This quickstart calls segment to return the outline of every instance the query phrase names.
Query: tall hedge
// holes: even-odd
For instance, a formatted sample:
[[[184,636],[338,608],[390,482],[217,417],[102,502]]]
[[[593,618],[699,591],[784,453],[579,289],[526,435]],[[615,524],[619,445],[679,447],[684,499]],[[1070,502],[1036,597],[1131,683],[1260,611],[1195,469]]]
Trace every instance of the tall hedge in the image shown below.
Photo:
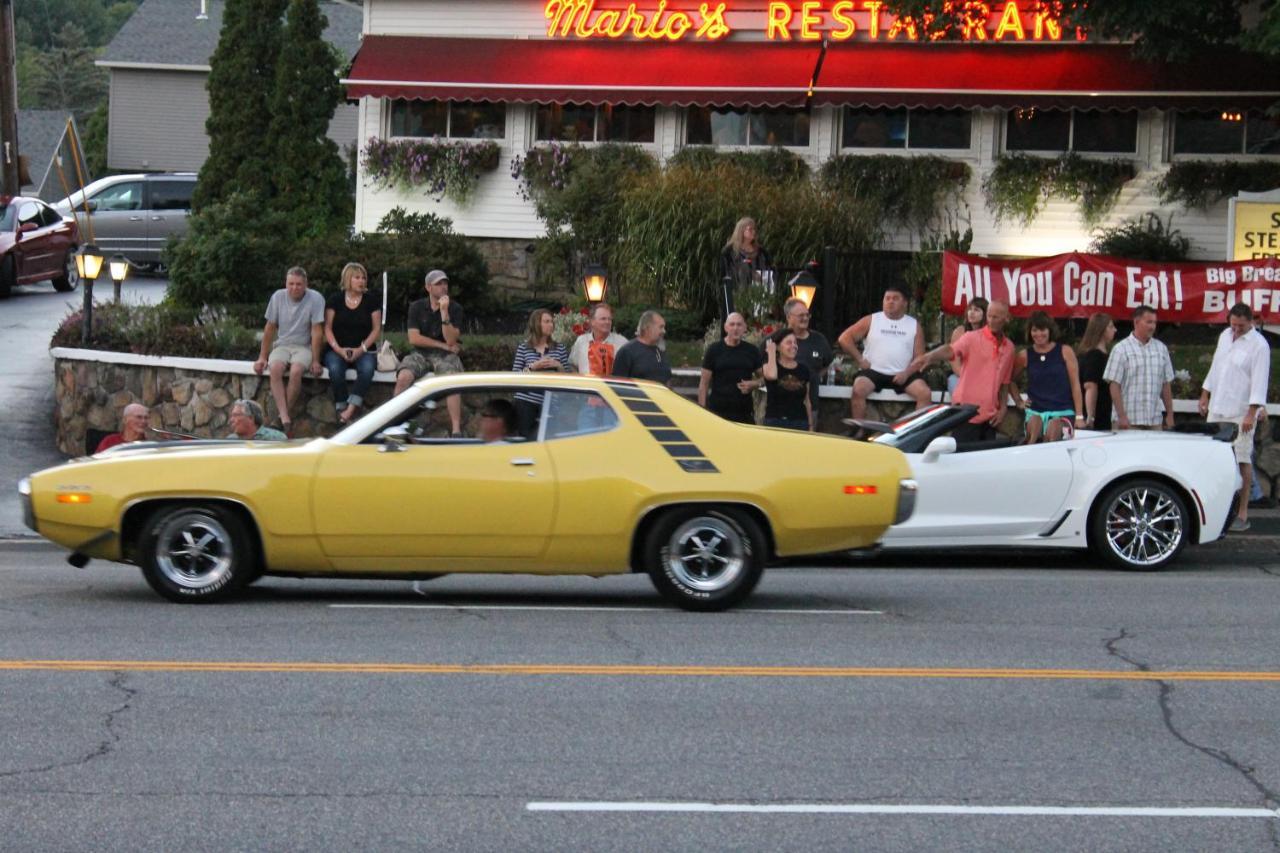
[[[334,48],[323,38],[327,22],[316,0],[290,0],[272,100],[269,140],[273,143],[272,179],[276,209],[289,215],[299,237],[323,236],[340,230],[351,223],[355,207],[347,182],[346,169],[336,144],[326,135],[335,110],[342,97],[338,74],[340,60]]]
[[[270,192],[270,162],[274,152],[268,140],[270,104],[276,81],[276,64],[280,52],[282,25],[281,20],[288,0],[226,0],[220,37],[210,61],[211,69],[207,84],[210,113],[205,125],[209,140],[209,155],[201,169],[193,200],[193,209],[196,213],[238,191]]]

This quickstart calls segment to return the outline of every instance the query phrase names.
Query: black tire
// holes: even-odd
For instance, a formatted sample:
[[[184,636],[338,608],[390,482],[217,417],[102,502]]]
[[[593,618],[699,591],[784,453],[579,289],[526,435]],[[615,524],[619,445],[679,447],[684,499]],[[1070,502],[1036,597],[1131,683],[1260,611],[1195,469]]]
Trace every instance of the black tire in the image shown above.
[[[0,299],[7,299],[11,294],[12,289],[16,284],[16,269],[14,257],[5,257],[0,264]]]
[[[694,507],[666,511],[650,529],[644,545],[643,559],[653,584],[666,599],[685,609],[696,611],[717,611],[732,607],[746,598],[759,582],[767,559],[767,537],[750,515],[736,508]]]
[[[139,565],[148,584],[164,598],[180,603],[205,603],[223,600],[261,574],[252,538],[239,515],[227,508],[214,504],[189,503],[165,506],[154,512],[146,521],[137,548]]]
[[[73,249],[68,251],[64,259],[63,274],[52,279],[52,284],[57,292],[69,292],[74,290],[80,281],[76,265],[75,257],[76,251]]]
[[[1154,571],[1162,568],[1174,560],[1186,544],[1192,528],[1186,502],[1174,488],[1160,481],[1148,479],[1131,479],[1114,484],[1104,491],[1095,503],[1089,521],[1089,545],[1096,555],[1116,568],[1133,571]]]

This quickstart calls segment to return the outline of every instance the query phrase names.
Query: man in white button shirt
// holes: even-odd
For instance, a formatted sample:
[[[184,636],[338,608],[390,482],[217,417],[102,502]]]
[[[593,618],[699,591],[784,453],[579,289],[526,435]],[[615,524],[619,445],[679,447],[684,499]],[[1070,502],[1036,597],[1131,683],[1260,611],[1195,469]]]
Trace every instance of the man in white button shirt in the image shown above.
[[[1238,303],[1230,309],[1228,317],[1229,326],[1220,336],[1208,375],[1204,381],[1199,402],[1199,412],[1211,422],[1229,422],[1238,426],[1238,434],[1233,446],[1244,484],[1237,500],[1238,512],[1229,529],[1236,532],[1248,530],[1248,498],[1252,477],[1252,453],[1259,410],[1265,409],[1270,367],[1269,347],[1264,337],[1254,329],[1252,311],[1247,304]]]

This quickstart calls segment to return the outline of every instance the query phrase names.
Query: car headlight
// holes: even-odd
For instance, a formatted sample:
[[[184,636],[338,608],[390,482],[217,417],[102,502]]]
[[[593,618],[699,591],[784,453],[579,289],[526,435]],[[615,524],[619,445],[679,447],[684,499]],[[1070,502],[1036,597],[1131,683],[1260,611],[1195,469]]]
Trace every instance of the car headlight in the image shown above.
[[[31,495],[31,482],[29,477],[23,477],[18,484],[18,491],[21,499],[23,511],[23,518],[25,525],[34,531],[39,532],[37,527]]]
[[[908,520],[914,511],[918,490],[918,483],[913,479],[904,479],[899,481],[899,497],[896,515],[893,524],[901,524]]]

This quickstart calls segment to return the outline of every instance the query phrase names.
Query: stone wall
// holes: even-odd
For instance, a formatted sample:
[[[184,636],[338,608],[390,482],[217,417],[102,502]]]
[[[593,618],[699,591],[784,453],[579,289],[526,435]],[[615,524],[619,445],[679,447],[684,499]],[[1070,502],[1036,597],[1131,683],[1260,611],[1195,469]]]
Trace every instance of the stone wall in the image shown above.
[[[117,431],[123,407],[136,401],[151,408],[151,427],[203,437],[227,437],[229,414],[235,399],[252,399],[263,406],[269,424],[277,415],[267,376],[255,375],[249,362],[207,359],[163,358],[85,350],[55,349],[55,431],[57,448],[71,457],[84,454],[87,430]],[[332,434],[338,430],[337,415],[326,378],[306,377],[303,383],[302,395],[294,410],[295,438]],[[393,374],[377,374],[366,405],[373,407],[390,398],[394,380]]]

